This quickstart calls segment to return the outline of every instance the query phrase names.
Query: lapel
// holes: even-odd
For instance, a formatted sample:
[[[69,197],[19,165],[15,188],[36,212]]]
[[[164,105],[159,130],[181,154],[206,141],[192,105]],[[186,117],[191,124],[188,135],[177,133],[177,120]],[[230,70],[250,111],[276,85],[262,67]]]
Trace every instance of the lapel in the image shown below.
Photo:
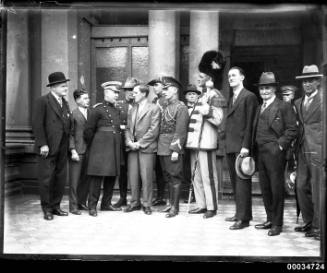
[[[304,115],[305,120],[308,120],[317,109],[321,107],[320,98],[320,93],[318,92],[312,100],[311,104],[310,104],[307,112],[305,116]],[[301,105],[302,107],[302,104]]]
[[[151,105],[148,103],[146,103],[143,108],[141,112],[139,112],[137,116],[137,122],[136,120],[137,124],[145,115],[148,111],[148,110]]]
[[[54,111],[58,116],[61,120],[63,120],[61,112],[62,110],[61,111],[60,106],[59,104],[51,93],[48,93],[48,100],[50,105]]]
[[[302,125],[303,123],[303,114],[302,109],[303,111],[303,105],[304,97],[302,97],[302,98],[296,101],[295,103],[297,110],[299,120]]]
[[[80,119],[84,122],[86,122],[86,119],[82,112],[80,110],[78,106],[77,109],[77,114]],[[89,112],[87,108],[87,118],[89,116]]]
[[[135,104],[130,111],[130,115],[131,121],[130,119],[131,124],[130,128],[134,128],[136,123],[136,116],[137,108],[137,104]]]
[[[261,105],[260,104],[257,108],[256,113],[254,119],[254,130],[256,131],[258,121],[261,109]]]
[[[244,96],[245,98],[246,92],[244,88],[240,91],[240,92],[235,102],[234,103],[233,105],[232,102],[232,97],[230,100],[229,107],[228,111],[227,116],[231,115],[233,113],[240,103],[240,100],[241,102]]]
[[[269,125],[270,127],[275,118],[277,114],[279,107],[278,107],[279,105],[277,97],[276,97],[272,103],[270,108],[269,111]]]

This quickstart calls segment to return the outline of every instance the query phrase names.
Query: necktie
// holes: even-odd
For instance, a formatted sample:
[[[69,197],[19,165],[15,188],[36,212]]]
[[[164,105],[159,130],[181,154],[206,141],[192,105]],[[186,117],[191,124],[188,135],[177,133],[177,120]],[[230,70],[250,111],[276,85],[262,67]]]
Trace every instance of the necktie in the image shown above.
[[[60,106],[61,108],[62,106],[62,98],[60,97],[58,97],[58,102]]]
[[[135,114],[134,122],[133,131],[133,136],[135,142],[136,140],[136,125],[138,113],[139,108],[139,104],[137,104]]]
[[[261,108],[261,113],[265,110],[267,106],[267,102],[264,102]]]
[[[314,97],[307,97],[307,98],[304,102],[304,107],[306,111],[307,111],[310,105],[313,98]]]
[[[235,101],[236,101],[237,97],[238,96],[234,95],[233,98],[232,104],[234,105]]]

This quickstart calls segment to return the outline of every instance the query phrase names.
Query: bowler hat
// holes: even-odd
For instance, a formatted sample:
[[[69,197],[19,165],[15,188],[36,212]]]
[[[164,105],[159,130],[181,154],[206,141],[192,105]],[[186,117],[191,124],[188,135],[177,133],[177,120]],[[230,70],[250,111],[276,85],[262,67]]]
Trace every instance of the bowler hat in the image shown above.
[[[256,86],[267,85],[276,85],[279,83],[277,82],[276,81],[275,76],[273,72],[263,72],[260,77],[259,82],[260,83],[255,84]]]
[[[317,65],[316,65],[312,64],[314,65],[304,66],[304,67],[301,75],[297,76],[296,75],[296,79],[313,78],[319,77],[323,77],[323,74],[320,74]]]
[[[189,92],[193,92],[198,94],[199,96],[201,93],[201,91],[197,89],[197,87],[193,84],[188,84],[184,92],[184,94],[187,94]]]
[[[119,91],[121,86],[122,86],[122,83],[118,81],[107,81],[109,82],[105,82],[101,84],[101,87],[105,89],[106,91],[106,89],[110,89],[114,91]]]
[[[139,83],[137,79],[132,77],[128,77],[125,82],[122,88],[125,90],[130,90],[132,89]]]
[[[56,84],[63,83],[69,81],[70,81],[70,79],[66,79],[66,78],[63,72],[55,72],[50,74],[49,73],[48,79],[49,83],[46,85],[47,87],[52,86]]]
[[[236,158],[235,163],[235,170],[238,176],[243,179],[249,179],[255,172],[255,162],[253,158],[249,156],[245,157],[241,157],[240,153]]]

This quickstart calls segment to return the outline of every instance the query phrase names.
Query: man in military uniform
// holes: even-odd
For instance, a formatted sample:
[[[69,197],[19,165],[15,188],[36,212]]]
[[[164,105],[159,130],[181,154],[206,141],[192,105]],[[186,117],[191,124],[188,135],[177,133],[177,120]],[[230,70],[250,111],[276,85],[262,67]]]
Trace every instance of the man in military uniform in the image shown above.
[[[134,87],[138,84],[138,80],[132,77],[128,77],[123,85],[124,97],[122,100],[117,101],[116,106],[120,110],[121,124],[121,129],[125,131],[127,123],[128,112],[132,107],[134,100],[133,94],[132,92]],[[121,161],[121,169],[119,179],[119,187],[120,197],[117,203],[112,206],[119,208],[127,205],[127,186],[128,182],[127,177],[127,168],[128,170],[127,161],[128,163],[127,156],[126,147],[125,143],[124,134],[122,134],[122,141],[123,159],[125,159]]]
[[[97,216],[97,212],[96,208],[100,195],[102,180],[104,180],[103,189],[103,195],[101,203],[101,210],[112,211],[120,210],[120,208],[116,208],[111,205],[111,201],[115,179],[120,173],[122,143],[120,124],[121,119],[119,109],[114,106],[118,98],[121,83],[116,81],[109,81],[111,82],[106,82],[101,85],[104,89],[104,101],[94,106],[85,127],[84,137],[89,147],[89,157],[87,171],[87,175],[90,176],[90,187],[88,203],[89,213],[92,216]]]
[[[155,169],[157,189],[157,195],[155,200],[153,200],[152,205],[155,206],[166,205],[166,201],[164,197],[165,189],[165,183],[159,161],[159,157],[157,157],[156,162]],[[153,103],[159,106],[159,107],[162,113],[163,109],[167,106],[167,101],[163,95],[163,79],[166,77],[159,77],[157,78],[152,80],[146,85],[152,86],[154,91],[155,96],[151,103]]]
[[[181,91],[181,84],[175,79],[167,76],[163,82],[164,86],[163,90],[163,94],[167,100],[167,107],[164,108],[162,114],[158,144],[158,152],[164,180],[169,186],[169,193],[170,205],[165,208],[163,212],[168,212],[166,215],[167,218],[173,217],[177,215],[179,211],[179,200],[181,187],[181,183],[183,179],[183,147],[186,140],[188,120],[188,109],[182,102],[178,100],[178,92]]]

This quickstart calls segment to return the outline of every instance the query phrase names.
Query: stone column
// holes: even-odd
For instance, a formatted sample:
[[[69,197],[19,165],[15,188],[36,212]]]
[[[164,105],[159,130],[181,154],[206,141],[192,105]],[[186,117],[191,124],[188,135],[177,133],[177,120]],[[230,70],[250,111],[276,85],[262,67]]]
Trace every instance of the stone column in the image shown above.
[[[199,71],[198,69],[198,65],[203,54],[205,52],[209,50],[218,50],[219,46],[219,15],[218,11],[190,11],[190,32],[189,71],[189,83],[196,83],[198,76]]]
[[[15,13],[8,12],[7,31],[7,53],[6,90],[7,88],[6,97],[6,127],[10,129],[18,129],[20,130],[25,129],[30,126],[30,117],[29,82],[29,52],[28,41],[29,37],[28,26],[28,10],[21,10],[17,9]]]
[[[41,72],[41,77],[42,81],[41,86],[42,94],[48,93],[48,88],[46,88],[48,81],[48,75],[53,72],[60,71],[64,73],[70,80],[69,85],[69,94],[67,99],[72,107],[74,106],[72,92],[78,87],[78,41],[77,37],[78,33],[78,28],[76,11],[58,10],[42,10],[41,29]]]
[[[179,16],[176,11],[162,10],[149,10],[149,34],[148,38],[149,52],[149,80],[160,75],[167,75],[179,78],[179,55],[180,43]]]

